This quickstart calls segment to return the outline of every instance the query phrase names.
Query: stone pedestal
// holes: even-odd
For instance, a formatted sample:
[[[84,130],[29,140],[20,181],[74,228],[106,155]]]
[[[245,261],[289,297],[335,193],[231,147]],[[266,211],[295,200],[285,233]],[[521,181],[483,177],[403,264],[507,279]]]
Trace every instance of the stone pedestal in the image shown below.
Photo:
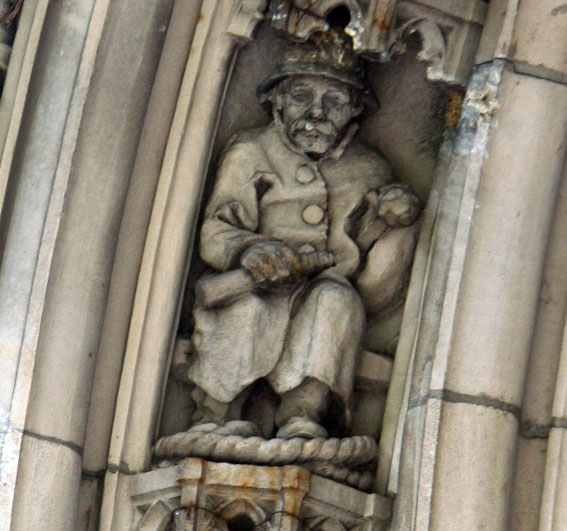
[[[136,509],[136,517],[131,528],[140,531],[153,531],[169,529],[198,531],[212,529],[229,530],[236,529],[242,530],[251,529],[293,531],[307,529],[323,531],[338,530],[384,530],[391,515],[391,500],[376,494],[368,494],[313,474],[304,468],[296,466],[271,467],[210,462],[194,458],[188,458],[168,467],[137,475],[132,482],[131,500]]]

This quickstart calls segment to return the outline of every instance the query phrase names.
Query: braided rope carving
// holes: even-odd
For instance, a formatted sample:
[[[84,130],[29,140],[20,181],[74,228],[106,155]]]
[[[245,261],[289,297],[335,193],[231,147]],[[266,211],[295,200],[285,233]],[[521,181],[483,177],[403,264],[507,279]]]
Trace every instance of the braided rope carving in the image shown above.
[[[275,465],[300,464],[316,473],[364,490],[371,484],[370,471],[363,472],[350,470],[354,467],[372,463],[376,458],[377,449],[376,442],[369,436],[355,436],[341,439],[335,438],[326,439],[322,438],[307,439],[296,437],[289,439],[267,439],[257,436],[248,437],[240,435],[227,434],[223,427],[219,427],[212,424],[206,424],[193,429],[159,439],[154,447],[155,456],[163,458],[197,457],[216,461],[262,465]]]
[[[338,466],[333,464],[315,461],[301,465],[318,475],[350,486],[359,490],[368,492],[372,490],[376,471],[374,467],[367,468],[359,470],[357,469],[353,470],[347,467]]]

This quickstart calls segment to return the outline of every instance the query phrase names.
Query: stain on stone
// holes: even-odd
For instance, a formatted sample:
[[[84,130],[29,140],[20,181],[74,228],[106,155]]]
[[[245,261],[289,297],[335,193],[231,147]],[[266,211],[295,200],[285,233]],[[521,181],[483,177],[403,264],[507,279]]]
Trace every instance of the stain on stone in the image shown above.
[[[556,16],[562,14],[567,14],[567,4],[561,4],[553,9],[551,12],[551,16]]]
[[[109,463],[107,467],[107,472],[114,474],[116,473],[120,473],[126,475],[135,475],[139,473],[141,471],[132,471],[127,464],[121,462],[120,465],[112,464],[114,463]]]
[[[464,100],[462,92],[457,90],[451,89],[446,90],[447,102],[445,116],[445,127],[455,129],[459,122],[461,114],[463,104]]]
[[[567,429],[567,417],[552,417],[552,427],[557,428],[563,429]]]
[[[549,424],[539,424],[529,419],[525,419],[521,424],[519,430],[521,437],[528,439],[544,439],[548,438],[551,425]]]
[[[389,31],[391,27],[391,24],[382,18],[377,18],[377,17],[373,19],[373,23],[372,23],[374,27],[379,28],[380,31],[385,32]]]

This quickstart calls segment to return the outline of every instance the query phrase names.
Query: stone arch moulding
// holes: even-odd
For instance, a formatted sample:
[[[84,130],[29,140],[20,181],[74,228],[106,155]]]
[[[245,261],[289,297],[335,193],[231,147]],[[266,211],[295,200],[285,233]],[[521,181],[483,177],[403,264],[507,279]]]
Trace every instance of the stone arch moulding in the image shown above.
[[[201,15],[193,38],[156,193],[140,272],[114,421],[100,522],[101,529],[126,529],[131,521],[131,508],[128,502],[132,474],[148,468],[151,456],[151,447],[159,411],[169,354],[186,273],[187,256],[191,254],[196,220],[199,211],[200,199],[223,98],[238,48],[251,39],[256,25],[262,18],[267,4],[265,0],[241,0],[234,2],[223,0],[209,0],[201,3]],[[207,66],[207,76],[198,75]]]
[[[150,469],[152,444],[155,440],[170,359],[181,308],[181,301],[192,253],[201,200],[225,95],[239,48],[253,39],[254,30],[268,9],[268,0],[202,0],[201,12],[192,42],[156,192],[137,287],[116,408],[104,488],[100,529],[128,529],[133,519],[134,505],[129,502],[136,473]],[[423,48],[420,58],[433,65],[427,73],[437,72],[435,78],[453,82],[466,78],[468,65],[458,64],[458,77],[444,76],[445,58],[459,56],[458,52],[448,54],[442,31],[447,25],[414,12],[413,2],[398,2],[402,8],[409,3],[396,20],[394,11],[395,1],[373,0],[368,10],[390,21],[382,27],[382,33],[369,35],[373,49],[384,48],[382,61],[391,56],[389,47],[399,44],[407,34],[416,31],[421,35]],[[478,35],[481,25],[475,21],[466,20],[454,26],[462,27],[473,24]],[[387,483],[390,467],[387,461],[382,482]],[[154,510],[158,517],[166,509],[159,503]],[[395,417],[403,405],[396,403],[392,410]],[[399,433],[395,429],[396,446],[399,452]],[[397,25],[397,31],[390,32],[390,23]],[[399,456],[394,454],[394,472]],[[393,449],[387,448],[384,453],[391,454]],[[344,4],[359,5],[353,0]],[[290,2],[272,2],[277,5]]]

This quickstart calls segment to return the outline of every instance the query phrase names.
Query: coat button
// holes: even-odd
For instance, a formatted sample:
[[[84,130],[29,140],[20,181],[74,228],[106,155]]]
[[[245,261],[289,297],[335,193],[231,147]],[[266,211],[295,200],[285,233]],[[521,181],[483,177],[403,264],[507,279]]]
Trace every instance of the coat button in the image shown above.
[[[302,217],[305,222],[312,225],[315,225],[319,223],[323,220],[325,213],[321,207],[317,205],[308,205],[303,211]]]
[[[300,166],[296,172],[296,180],[302,184],[306,184],[312,181],[315,177],[315,173],[310,167],[306,166]]]

